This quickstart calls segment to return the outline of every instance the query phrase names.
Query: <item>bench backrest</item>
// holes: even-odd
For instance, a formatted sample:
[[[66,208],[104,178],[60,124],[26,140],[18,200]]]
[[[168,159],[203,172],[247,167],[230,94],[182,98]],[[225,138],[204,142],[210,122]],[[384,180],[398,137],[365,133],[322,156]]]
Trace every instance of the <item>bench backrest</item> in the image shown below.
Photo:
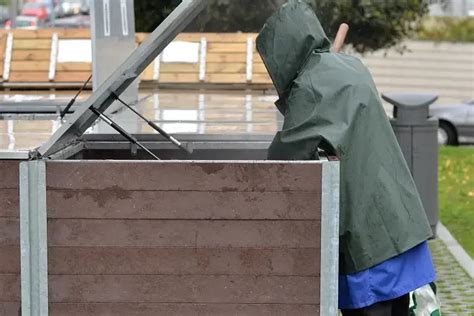
[[[150,85],[167,84],[222,85],[253,86],[260,85],[271,86],[271,81],[255,47],[256,34],[250,33],[184,33],[179,35],[175,42],[196,43],[198,57],[196,62],[167,61],[158,58],[145,70],[141,77],[142,82]],[[1,80],[5,86],[15,86],[23,84],[45,86],[53,86],[67,83],[71,85],[80,85],[89,77],[91,70],[91,61],[86,59],[79,61],[65,61],[57,56],[63,53],[61,43],[68,41],[82,41],[82,47],[86,48],[90,43],[90,31],[85,29],[68,30],[56,29],[32,31],[28,30],[4,30],[0,32],[0,66]],[[149,35],[145,33],[140,33],[136,35],[138,46]],[[84,55],[89,54],[85,48]]]

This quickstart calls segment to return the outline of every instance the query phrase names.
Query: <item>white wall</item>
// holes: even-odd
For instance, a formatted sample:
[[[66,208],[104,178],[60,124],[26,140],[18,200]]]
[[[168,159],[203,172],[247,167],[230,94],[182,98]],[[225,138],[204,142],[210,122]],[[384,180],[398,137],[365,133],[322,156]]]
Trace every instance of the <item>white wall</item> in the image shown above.
[[[409,50],[402,55],[394,51],[387,52],[382,51],[362,56],[362,60],[369,68],[380,92],[393,92],[397,91],[410,92],[432,92],[438,94],[442,103],[457,102],[474,98],[474,44],[442,43],[438,43],[419,41],[405,42]]]

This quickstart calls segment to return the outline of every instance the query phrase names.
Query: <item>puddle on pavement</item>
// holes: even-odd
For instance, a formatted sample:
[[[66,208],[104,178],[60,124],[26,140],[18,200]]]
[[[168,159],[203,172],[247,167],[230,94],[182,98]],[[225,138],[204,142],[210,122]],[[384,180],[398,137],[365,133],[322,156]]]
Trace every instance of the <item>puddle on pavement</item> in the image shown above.
[[[137,110],[146,117],[158,124],[169,133],[204,134],[273,134],[277,131],[278,121],[278,116],[274,106],[276,96],[241,92],[211,92],[201,93],[197,91],[162,91],[154,93],[140,92],[140,103],[136,105]],[[56,114],[41,115],[37,114],[7,114],[0,121],[0,150],[26,150],[35,148],[47,141],[50,137],[62,124],[58,119]],[[12,94],[5,94],[0,96],[0,103],[7,102],[20,105],[30,102],[41,102],[50,100],[66,104],[72,96],[73,92],[63,92],[56,94],[44,93]],[[111,117],[131,134],[151,134],[156,132],[126,108],[122,108]],[[99,121],[89,129],[87,133],[95,133],[104,134],[115,133],[104,123]],[[85,100],[87,94],[81,99]]]

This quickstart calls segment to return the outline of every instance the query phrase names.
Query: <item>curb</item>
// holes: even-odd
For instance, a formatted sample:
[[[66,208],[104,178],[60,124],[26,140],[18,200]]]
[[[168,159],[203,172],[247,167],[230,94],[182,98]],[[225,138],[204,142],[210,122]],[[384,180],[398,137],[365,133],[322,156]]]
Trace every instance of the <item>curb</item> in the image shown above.
[[[474,278],[474,261],[467,253],[451,234],[444,225],[438,222],[437,230],[437,234],[440,239],[444,242],[450,252],[461,266],[473,280]]]

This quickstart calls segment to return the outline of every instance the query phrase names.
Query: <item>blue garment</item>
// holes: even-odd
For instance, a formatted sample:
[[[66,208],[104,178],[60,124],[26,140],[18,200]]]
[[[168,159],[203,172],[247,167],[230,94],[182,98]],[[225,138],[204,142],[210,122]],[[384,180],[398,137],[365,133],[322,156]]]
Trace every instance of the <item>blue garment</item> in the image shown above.
[[[435,281],[436,276],[427,241],[408,251],[366,270],[353,274],[339,276],[339,309],[357,309],[370,306],[379,302],[391,300],[400,297],[428,284]]]

